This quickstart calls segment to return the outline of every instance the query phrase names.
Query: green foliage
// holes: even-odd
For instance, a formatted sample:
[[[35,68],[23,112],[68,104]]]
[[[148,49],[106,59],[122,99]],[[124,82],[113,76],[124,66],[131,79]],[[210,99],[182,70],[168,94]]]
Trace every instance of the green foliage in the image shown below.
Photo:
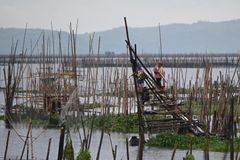
[[[5,115],[4,117],[4,115],[0,115],[0,120],[4,120]]]
[[[46,125],[47,123],[47,121],[46,120],[36,119],[32,119],[32,124],[37,126],[42,125]]]
[[[125,115],[121,114],[122,115],[108,115],[96,116],[94,119],[94,127],[97,128],[104,128],[107,130],[117,132],[137,132],[138,130],[138,118],[136,114]],[[92,118],[91,117],[86,120],[88,123],[89,126],[91,123]]]
[[[91,160],[91,155],[89,151],[90,150],[85,149],[81,149],[76,159],[77,160]]]
[[[70,160],[74,160],[74,150],[72,145],[72,141],[71,141],[67,143],[66,143],[64,151],[64,155],[65,159]]]
[[[64,159],[69,160],[74,160],[74,149],[72,144],[72,140],[71,139],[69,129],[67,133],[66,143],[64,151]]]
[[[15,108],[22,109],[26,107],[24,104],[17,104],[13,106]]]
[[[209,149],[210,151],[214,151],[225,152],[227,149],[227,140],[223,140],[218,137],[214,136],[209,137],[209,138],[198,136],[189,135],[185,135],[174,133],[164,132],[166,133],[161,133],[159,134],[155,137],[151,138],[147,141],[147,145],[150,146],[152,146],[164,148],[174,148],[175,144],[178,144],[178,148],[183,149],[188,149],[191,143],[193,149]],[[238,140],[235,142],[239,144],[240,140]]]
[[[212,151],[225,152],[227,151],[227,140],[220,139],[220,137],[212,136],[213,137],[205,138],[205,141],[203,140],[201,148],[205,149],[208,148]]]
[[[118,115],[120,116],[113,117],[113,125],[115,126],[112,126],[112,131],[121,132],[137,132],[138,130],[138,119],[136,115],[127,115],[129,116],[122,115]]]
[[[200,144],[202,140],[196,137],[194,137],[187,135],[183,135],[174,133],[164,132],[159,134],[154,138],[148,139],[150,140],[146,143],[151,146],[155,146],[167,148],[172,148],[174,147],[177,142],[178,144],[178,148],[184,149],[188,147],[191,142],[195,144]]]
[[[202,110],[202,103],[200,98],[194,98],[192,101],[192,113],[196,115],[200,115]],[[219,106],[220,108],[222,104],[222,101],[218,100],[220,101],[214,101],[214,99],[210,101],[212,101],[212,108],[213,110],[211,111],[218,110],[219,110]],[[235,96],[233,97],[234,101],[234,104],[236,104],[237,112],[238,113],[240,112],[239,101],[239,96]],[[189,110],[189,105],[190,101],[188,99],[187,101],[183,103],[185,104],[182,107],[181,105],[181,109],[186,112]],[[226,104],[226,110],[227,108],[226,112],[230,113],[230,107],[231,103],[229,100]],[[208,104],[209,104],[209,100],[206,100],[205,103]]]
[[[194,156],[192,155],[186,155],[186,157],[183,157],[183,160],[195,160]]]
[[[60,118],[59,114],[55,113],[56,114],[52,114],[50,117],[49,122],[50,125],[58,125],[60,122]]]
[[[240,137],[238,137],[236,138],[235,139],[236,144],[240,145]]]

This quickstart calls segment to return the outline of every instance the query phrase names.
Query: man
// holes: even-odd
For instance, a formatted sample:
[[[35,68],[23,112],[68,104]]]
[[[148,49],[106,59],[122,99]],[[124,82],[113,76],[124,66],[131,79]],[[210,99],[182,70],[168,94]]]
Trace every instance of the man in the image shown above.
[[[164,86],[162,81],[164,74],[163,65],[163,63],[164,62],[160,61],[155,65],[154,70],[154,77],[156,80],[158,88],[162,91],[164,90]]]

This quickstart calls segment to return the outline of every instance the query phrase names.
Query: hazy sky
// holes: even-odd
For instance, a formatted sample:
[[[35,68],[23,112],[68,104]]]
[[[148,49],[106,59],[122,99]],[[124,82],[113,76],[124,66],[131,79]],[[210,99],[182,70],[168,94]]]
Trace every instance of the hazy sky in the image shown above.
[[[51,21],[52,21],[54,29],[68,31],[70,21],[75,27],[78,19],[78,33],[90,32],[106,30],[125,25],[124,24],[123,17],[127,17],[129,27],[130,26],[136,27],[153,26],[158,25],[159,21],[161,24],[180,23],[192,23],[200,20],[207,21],[219,21],[235,19],[240,19],[240,0],[0,0],[0,27],[17,27],[24,28],[27,23],[29,28],[40,28],[51,29]]]

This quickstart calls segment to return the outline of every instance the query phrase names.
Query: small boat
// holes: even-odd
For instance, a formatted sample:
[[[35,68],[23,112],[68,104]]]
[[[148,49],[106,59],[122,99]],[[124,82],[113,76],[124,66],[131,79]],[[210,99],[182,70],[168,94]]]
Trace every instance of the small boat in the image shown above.
[[[139,138],[136,136],[132,136],[129,138],[129,142],[130,146],[138,146],[139,142]]]

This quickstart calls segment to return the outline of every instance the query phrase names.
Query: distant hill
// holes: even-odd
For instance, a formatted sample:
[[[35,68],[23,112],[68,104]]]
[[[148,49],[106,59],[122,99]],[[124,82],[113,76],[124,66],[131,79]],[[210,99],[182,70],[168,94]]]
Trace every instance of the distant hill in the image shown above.
[[[191,24],[170,24],[161,26],[163,53],[207,53],[215,53],[240,52],[240,19],[236,20],[217,22],[209,22],[201,21]],[[158,26],[155,27],[129,28],[130,37],[132,44],[136,43],[139,53],[159,53],[159,37]],[[94,52],[97,52],[98,37],[101,36],[101,54],[109,51],[117,53],[121,53],[126,52],[126,44],[125,42],[126,36],[124,27],[120,27],[109,30],[95,33],[94,40]],[[53,49],[52,44],[52,34],[51,30],[33,29],[27,29],[25,46],[28,50],[28,54],[30,54],[31,48],[34,49],[34,54],[41,52],[41,47],[43,40],[43,33],[45,42],[49,44],[49,49],[51,54]],[[25,29],[9,28],[0,28],[0,54],[6,54],[11,52],[11,44],[17,40],[19,41],[18,49],[20,54],[22,48],[22,44],[24,37],[24,33]],[[77,52],[80,54],[87,54],[89,49],[89,32],[84,34],[79,34],[77,40]],[[61,32],[61,45],[64,53],[67,53],[68,39],[69,34],[66,32]],[[53,31],[55,53],[59,53],[59,31]]]

